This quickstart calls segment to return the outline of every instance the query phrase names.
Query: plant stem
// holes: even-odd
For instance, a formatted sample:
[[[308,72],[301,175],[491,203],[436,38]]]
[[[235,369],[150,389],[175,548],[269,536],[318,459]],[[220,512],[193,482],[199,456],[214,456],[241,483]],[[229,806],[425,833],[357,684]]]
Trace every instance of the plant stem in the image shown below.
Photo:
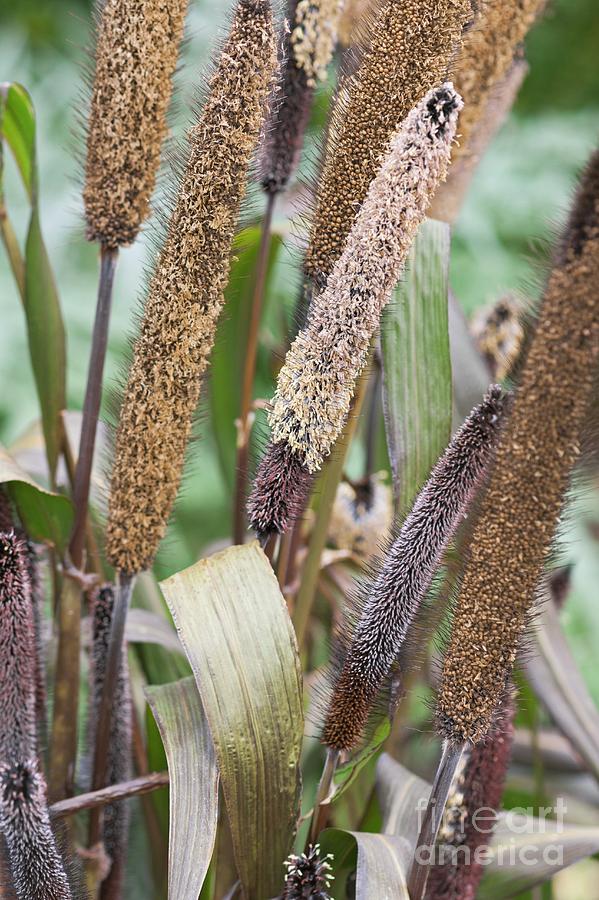
[[[233,528],[233,543],[238,544],[243,543],[245,524],[245,504],[248,475],[251,426],[250,415],[258,345],[258,338],[263,302],[271,239],[271,227],[276,194],[269,194],[262,224],[261,235],[256,268],[249,329],[245,360],[238,431],[237,460]]]
[[[61,818],[68,817],[87,809],[95,809],[120,800],[135,796],[143,795],[168,785],[169,781],[168,771],[151,773],[95,791],[84,793],[52,804],[49,808],[50,815],[54,818]]]
[[[333,504],[342,473],[347,452],[356,428],[368,380],[368,374],[364,373],[360,379],[354,399],[354,403],[343,432],[334,447],[323,471],[320,482],[321,490],[317,516],[309,543],[308,552],[301,573],[301,584],[293,614],[293,621],[300,651],[304,643],[307,626],[315,596],[319,576],[322,552],[325,547]]]
[[[92,791],[98,791],[105,787],[112,712],[112,703],[120,666],[125,624],[134,581],[134,577],[117,574],[112,617],[105,667],[105,674],[98,716],[92,775]],[[89,845],[92,849],[100,841],[102,830],[101,807],[96,807],[91,811],[89,827]]]
[[[315,845],[327,814],[330,801],[334,775],[339,761],[340,755],[340,751],[328,748],[322,775],[318,787],[314,805],[308,840],[308,845]]]
[[[433,848],[435,843],[442,820],[445,807],[455,774],[465,748],[465,743],[455,744],[444,743],[442,755],[433,784],[428,804],[416,844],[416,854],[408,878],[408,893],[411,900],[421,900],[425,895],[429,872],[431,867],[429,861],[419,861],[418,852],[423,848]]]
[[[83,413],[78,457],[76,462],[74,493],[75,519],[69,547],[72,563],[77,568],[81,568],[83,561],[89,493],[98,419],[100,410],[103,374],[107,345],[114,276],[118,254],[118,249],[109,249],[103,246],[101,250],[101,264],[97,304]]]
[[[23,258],[21,254],[17,239],[2,199],[0,197],[0,234],[6,250],[10,265],[22,302],[25,303],[25,266]]]

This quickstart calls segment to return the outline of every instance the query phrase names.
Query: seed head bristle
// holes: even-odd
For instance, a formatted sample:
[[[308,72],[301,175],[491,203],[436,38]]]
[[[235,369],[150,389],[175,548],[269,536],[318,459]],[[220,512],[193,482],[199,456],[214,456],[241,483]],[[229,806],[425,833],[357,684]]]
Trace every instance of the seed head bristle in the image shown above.
[[[344,481],[339,484],[333,506],[329,528],[329,540],[340,549],[348,549],[365,560],[374,556],[385,541],[392,524],[393,514],[393,501],[391,488],[383,482],[385,473],[371,475],[365,483],[354,485]]]
[[[278,378],[277,388],[269,418],[274,443],[286,442],[311,474],[318,471],[344,426],[357,380],[366,362],[371,341],[379,323],[381,314],[401,273],[412,242],[438,184],[445,176],[462,100],[448,83],[427,93],[406,119],[392,140],[386,157],[359,211],[342,255],[334,266],[324,290],[313,297],[308,322],[292,344]]]
[[[0,533],[0,685],[0,762],[13,763],[36,755],[36,646],[29,550],[26,540],[18,536],[14,531]]]
[[[88,239],[112,248],[132,243],[147,215],[160,159],[161,146],[167,131],[166,117],[172,90],[172,82],[183,32],[188,0],[146,0],[142,3],[125,0],[104,0],[99,21],[94,76],[89,116],[84,188],[83,193]]]
[[[164,245],[151,280],[120,413],[110,493],[106,551],[110,564],[123,573],[134,574],[150,566],[163,536],[181,478],[185,452],[202,382],[214,341],[217,322],[224,304],[224,293],[229,273],[231,248],[242,199],[245,193],[248,166],[257,142],[276,63],[276,52],[270,3],[265,0],[240,0],[216,71],[211,80],[206,105],[188,137],[188,156]]]
[[[392,543],[372,584],[364,590],[365,601],[330,702],[323,733],[323,742],[335,750],[350,751],[359,742],[374,700],[398,654],[448,545],[465,514],[477,489],[489,468],[499,435],[507,399],[498,386],[493,386],[481,404],[472,411],[435,466],[406,519],[396,540]]]
[[[45,783],[35,758],[12,764],[0,763],[0,830],[5,838],[15,891],[19,900],[71,900],[72,896],[62,861],[58,852],[48,816]]]
[[[328,65],[332,58],[337,39],[337,32],[343,0],[299,0],[296,5],[291,34],[291,46],[297,67],[305,73],[308,85],[314,87],[318,81],[325,80]]]
[[[274,443],[270,442],[258,466],[247,506],[248,518],[250,524],[260,539],[285,532],[288,528],[304,511],[314,479],[286,442]]]
[[[369,16],[381,5],[381,0],[344,0],[339,20],[338,31],[339,44],[343,47],[349,47],[353,45],[363,32],[364,24]]]
[[[285,864],[287,869],[284,891],[280,900],[324,900],[331,900],[329,890],[334,879],[329,861],[333,857],[330,853],[324,857],[320,857],[320,846],[316,844],[308,847],[307,851],[299,855],[292,854]]]
[[[437,725],[442,736],[451,741],[479,741],[485,736],[506,684],[556,530],[572,470],[578,458],[581,432],[593,391],[599,359],[599,151],[593,157],[580,186],[573,213],[543,297],[536,326],[523,367],[513,411],[500,440],[495,463],[472,536],[444,663],[437,708]]]
[[[469,139],[482,114],[492,92],[507,75],[521,44],[548,0],[492,0],[481,4],[481,11],[470,30],[465,34],[461,53],[456,63],[454,81],[464,100],[465,108],[460,120],[460,140],[454,149],[452,156],[454,160],[469,152]]]
[[[449,796],[438,838],[440,861],[431,867],[425,900],[474,900],[484,868],[477,860],[481,848],[490,842],[492,831],[491,815],[499,811],[511,754],[514,731],[515,700],[511,689],[495,716],[488,738],[465,751],[453,790]],[[468,856],[458,851],[454,862],[447,851],[460,847],[467,848]]]
[[[306,274],[321,284],[343,251],[345,241],[394,132],[424,94],[447,77],[449,63],[464,27],[471,18],[470,0],[438,0],[433,4],[424,4],[418,0],[387,0],[380,13],[371,23],[370,44],[357,71],[344,86],[334,112],[321,175],[305,264]]]
[[[92,613],[92,643],[90,665],[90,694],[88,732],[88,746],[92,749],[95,744],[96,730],[101,703],[114,604],[114,590],[112,585],[106,584],[94,591],[90,599],[90,606]],[[132,767],[131,763],[132,739],[131,701],[127,655],[125,650],[121,655],[120,668],[112,701],[112,713],[106,777],[107,784],[121,783],[131,778]],[[103,829],[104,848],[111,864],[109,873],[102,883],[101,898],[121,897],[125,872],[129,823],[129,804],[125,802],[104,806]]]

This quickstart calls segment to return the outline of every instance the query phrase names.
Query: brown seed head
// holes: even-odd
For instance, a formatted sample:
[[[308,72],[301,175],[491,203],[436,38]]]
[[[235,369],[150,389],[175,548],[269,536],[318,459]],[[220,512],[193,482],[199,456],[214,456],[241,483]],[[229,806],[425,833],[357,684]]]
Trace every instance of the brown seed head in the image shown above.
[[[167,130],[166,116],[172,90],[172,81],[183,31],[188,0],[104,0],[98,28],[95,71],[89,116],[85,170],[84,200],[88,239],[112,248],[132,243],[146,217],[160,159],[161,146]]]
[[[314,87],[318,81],[325,81],[328,64],[331,60],[337,40],[337,31],[343,0],[299,0],[296,5],[291,34],[291,45],[296,65],[305,73],[308,85]]]
[[[275,534],[281,534],[304,512],[314,479],[300,460],[286,442],[274,443],[270,442],[257,470],[247,506],[248,520],[259,538],[263,539]]]
[[[370,44],[356,73],[344,87],[334,112],[316,202],[305,266],[307,274],[321,283],[341,253],[357,212],[379,167],[391,136],[425,93],[445,78],[454,49],[459,42],[463,27],[472,18],[470,0],[436,0],[432,3],[423,3],[418,0],[386,0],[379,17],[372,21]]]
[[[351,484],[345,481],[341,482],[337,490],[329,524],[329,540],[340,549],[347,549],[366,560],[374,556],[386,540],[392,524],[393,514],[393,502],[391,488],[383,482],[386,473],[378,473],[369,477],[365,482],[358,484]]]
[[[393,138],[386,158],[371,186],[356,219],[342,255],[328,278],[326,288],[313,299],[308,323],[295,340],[280,371],[272,410],[269,417],[274,442],[286,441],[311,473],[317,472],[344,426],[357,380],[366,361],[371,340],[379,324],[380,316],[400,275],[413,240],[438,184],[445,176],[461,100],[449,83],[429,92],[412,111]]]
[[[522,42],[548,0],[486,0],[481,5],[481,10],[471,30],[465,35],[461,53],[455,67],[454,81],[464,100],[465,108],[460,120],[460,140],[452,155],[454,159],[469,152],[469,141],[474,128],[483,114],[491,93],[507,75]]]
[[[188,156],[164,245],[151,280],[125,392],[119,422],[109,504],[106,553],[111,564],[123,573],[134,574],[150,566],[165,531],[178,488],[193,417],[214,340],[216,325],[224,303],[224,290],[228,280],[231,247],[246,182],[249,162],[256,145],[276,62],[276,52],[270,3],[265,0],[239,0],[229,37],[209,86],[209,96],[197,124],[190,130]]]
[[[323,732],[323,742],[334,749],[346,751],[353,749],[360,739],[374,700],[399,653],[449,543],[467,511],[473,497],[491,462],[501,427],[506,399],[498,386],[493,386],[481,404],[473,410],[433,469],[427,482],[419,494],[396,539],[391,545],[372,584],[366,588],[360,615],[331,698]]]
[[[440,733],[448,740],[477,742],[485,736],[506,684],[556,530],[572,468],[577,460],[582,427],[593,391],[599,357],[599,228],[596,220],[599,209],[599,153],[595,154],[583,179],[558,259],[546,286],[537,324],[524,365],[514,408],[501,439],[495,463],[472,538],[445,659],[437,709],[437,722]]]

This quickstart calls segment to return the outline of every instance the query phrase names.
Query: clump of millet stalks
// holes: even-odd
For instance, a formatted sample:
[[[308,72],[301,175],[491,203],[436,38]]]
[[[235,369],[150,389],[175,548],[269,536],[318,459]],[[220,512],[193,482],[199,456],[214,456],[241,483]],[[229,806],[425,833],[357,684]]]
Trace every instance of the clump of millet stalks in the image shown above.
[[[471,330],[479,351],[488,364],[493,377],[500,381],[506,378],[512,371],[521,353],[525,338],[524,310],[522,304],[512,295],[506,295],[491,306],[478,311],[472,321]]]
[[[48,818],[45,781],[38,768],[36,728],[37,650],[33,608],[34,600],[30,569],[30,554],[27,540],[12,531],[0,533],[0,709],[0,830],[6,843],[12,884],[18,897],[24,900],[64,900],[71,896],[63,865],[57,850]]]
[[[469,141],[474,128],[483,114],[492,92],[508,74],[520,46],[541,11],[546,4],[546,0],[493,0],[481,4],[481,11],[469,32],[465,35],[461,53],[455,68],[454,80],[464,100],[465,108],[460,120],[461,138],[453,153],[454,159],[469,151]]]
[[[401,273],[414,237],[438,184],[445,176],[462,100],[449,82],[427,93],[408,116],[392,140],[386,158],[368,192],[342,254],[329,277],[325,289],[313,299],[308,322],[292,344],[278,378],[277,388],[269,418],[272,439],[258,468],[248,507],[250,523],[261,537],[287,528],[291,511],[302,507],[301,489],[310,487],[310,476],[318,471],[344,426],[358,378],[366,362],[370,346],[382,312]],[[283,458],[288,471],[279,471]]]
[[[287,872],[284,891],[280,900],[331,900],[329,890],[334,878],[329,860],[333,858],[330,853],[324,857],[320,857],[320,846],[316,844],[308,847],[306,852],[299,855],[292,854],[286,863]]]
[[[360,740],[373,703],[402,646],[447,547],[466,511],[491,462],[500,431],[506,399],[498,386],[493,386],[481,404],[473,410],[433,469],[427,482],[419,494],[396,539],[389,548],[373,581],[365,590],[359,617],[332,693],[323,731],[323,743],[337,751],[351,751]]]
[[[599,359],[599,152],[595,153],[582,179],[570,220],[556,254],[554,266],[547,283],[510,418],[500,442],[495,463],[472,535],[456,607],[450,640],[444,662],[436,716],[439,732],[448,742],[479,741],[488,733],[494,710],[500,702],[558,525],[571,472],[578,458],[581,433],[593,392]]]
[[[104,0],[99,17],[94,76],[89,118],[83,195],[88,238],[110,249],[132,243],[146,217],[160,159],[161,146],[167,131],[166,116],[172,92],[172,82],[183,32],[188,0],[147,0],[142,4],[124,0]]]
[[[95,590],[90,599],[92,619],[92,639],[90,665],[91,676],[88,733],[88,746],[93,747],[95,743],[96,728],[101,704],[114,603],[114,589],[108,584]],[[112,784],[127,781],[131,776],[132,711],[127,660],[126,654],[122,654],[118,676],[112,699],[112,712],[106,776],[107,783]],[[110,869],[101,886],[101,897],[116,897],[121,896],[126,858],[129,821],[129,805],[125,802],[104,806],[103,838],[104,848],[110,862]]]
[[[48,815],[45,783],[36,759],[31,758],[15,763],[0,763],[0,830],[3,834],[6,842],[15,891],[19,900],[69,900],[72,896],[60,856],[57,850]]]
[[[239,0],[228,39],[223,49],[201,116],[188,135],[188,156],[164,244],[151,279],[138,338],[135,343],[117,431],[106,538],[106,552],[109,562],[122,573],[134,574],[150,566],[165,531],[181,478],[185,452],[203,378],[214,342],[216,326],[223,305],[230,264],[231,247],[246,182],[249,163],[257,142],[276,63],[276,52],[270,3],[265,0]]]
[[[489,844],[493,829],[489,816],[499,810],[511,753],[514,731],[513,719],[515,712],[514,694],[511,688],[494,717],[491,729],[486,739],[473,747],[467,748],[461,759],[447,803],[437,842],[436,852],[440,857],[430,869],[425,900],[474,900],[484,868],[476,859],[477,850]]]
[[[329,539],[337,548],[350,550],[366,561],[376,554],[385,541],[391,526],[393,517],[393,504],[391,488],[383,482],[383,474],[373,474],[364,483],[352,484],[346,481],[341,482],[336,493],[329,526]]]
[[[370,45],[366,48],[359,68],[344,86],[333,114],[322,172],[320,177],[305,264],[306,274],[321,284],[341,254],[355,217],[363,202],[393,133],[425,93],[447,77],[450,60],[460,40],[463,29],[473,16],[469,0],[440,0],[432,5],[413,0],[387,0],[378,17],[372,17]]]

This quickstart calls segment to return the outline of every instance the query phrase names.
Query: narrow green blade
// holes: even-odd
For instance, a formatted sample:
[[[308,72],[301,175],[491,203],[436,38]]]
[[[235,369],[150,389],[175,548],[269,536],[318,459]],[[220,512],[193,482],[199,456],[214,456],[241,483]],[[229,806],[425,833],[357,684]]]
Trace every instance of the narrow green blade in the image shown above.
[[[396,291],[395,300],[386,312],[381,329],[383,373],[383,401],[387,441],[399,511],[404,516],[450,438],[452,409],[451,366],[448,329],[448,278],[450,242],[448,224],[427,219],[421,226],[411,251],[404,278]]]
[[[245,896],[251,900],[264,900],[280,893],[284,874],[283,863],[292,846],[299,810],[299,761],[303,730],[301,673],[294,632],[276,578],[264,553],[256,542],[243,546],[235,546],[206,559],[164,581],[161,586],[194,673],[215,746],[232,835],[237,868]]]
[[[411,849],[404,839],[392,835],[345,831],[341,829],[326,829],[320,837],[321,853],[325,855],[330,853],[333,857],[332,866],[335,880],[332,885],[333,896],[338,897],[346,896],[341,892],[349,874],[354,868],[356,873],[355,890],[355,900],[409,900],[406,882],[407,867]]]
[[[166,754],[169,773],[169,857],[168,893],[169,900],[197,900],[208,869],[214,848],[218,816],[218,770],[213,744],[194,679],[190,677],[170,684],[145,688],[145,693],[159,729]]]

